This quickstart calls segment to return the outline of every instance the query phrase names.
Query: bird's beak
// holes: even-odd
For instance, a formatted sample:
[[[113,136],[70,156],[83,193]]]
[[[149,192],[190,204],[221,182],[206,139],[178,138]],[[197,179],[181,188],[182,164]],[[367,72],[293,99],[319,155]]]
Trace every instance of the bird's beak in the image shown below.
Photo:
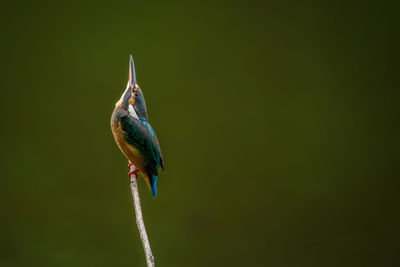
[[[135,71],[134,63],[132,55],[130,55],[129,72],[129,87],[133,88],[136,82],[136,78]]]
[[[125,90],[120,99],[116,104],[116,106],[121,105],[126,108],[128,107],[128,101],[131,96],[131,94],[129,93],[131,89],[135,87],[136,82],[136,78],[134,64],[133,60],[132,55],[130,55],[129,70],[129,79],[126,90]]]

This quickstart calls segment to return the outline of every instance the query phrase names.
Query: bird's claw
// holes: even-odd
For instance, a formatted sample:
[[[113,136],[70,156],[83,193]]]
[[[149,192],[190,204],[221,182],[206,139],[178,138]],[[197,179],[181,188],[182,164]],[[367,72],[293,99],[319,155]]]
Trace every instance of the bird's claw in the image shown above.
[[[135,169],[135,170],[128,173],[128,175],[130,178],[132,174],[135,174],[135,176],[138,176],[139,169]],[[128,167],[130,170],[130,167],[134,165],[133,163],[129,162]]]
[[[137,176],[139,171],[139,169],[137,169],[128,173],[128,175],[130,178],[132,174],[136,174],[134,175]]]

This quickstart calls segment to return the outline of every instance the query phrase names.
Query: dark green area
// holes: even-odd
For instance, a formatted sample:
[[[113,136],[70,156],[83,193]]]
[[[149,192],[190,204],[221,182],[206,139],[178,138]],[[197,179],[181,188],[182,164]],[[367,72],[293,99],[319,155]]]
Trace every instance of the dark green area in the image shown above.
[[[0,12],[1,47],[1,106],[0,267],[46,266],[144,266],[145,262],[137,231],[129,187],[127,161],[117,147],[110,130],[111,113],[127,83],[129,53],[134,56],[138,81],[146,98],[150,122],[157,133],[165,159],[166,173],[158,178],[158,197],[153,199],[143,180],[139,181],[145,220],[157,266],[299,266],[310,267],[399,266],[399,173],[399,89],[398,48],[399,4],[373,1],[332,3],[289,1],[260,3],[256,1],[202,1],[186,3],[163,1],[90,3],[53,1],[47,2],[3,2]]]

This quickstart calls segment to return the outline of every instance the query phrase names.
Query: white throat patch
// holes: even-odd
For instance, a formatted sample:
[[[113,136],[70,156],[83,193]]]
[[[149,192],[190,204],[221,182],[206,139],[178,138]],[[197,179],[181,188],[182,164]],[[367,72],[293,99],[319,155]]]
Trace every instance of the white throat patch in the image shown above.
[[[132,105],[130,104],[129,103],[129,108],[128,110],[130,115],[135,118],[139,120],[139,119],[136,112],[135,111]]]

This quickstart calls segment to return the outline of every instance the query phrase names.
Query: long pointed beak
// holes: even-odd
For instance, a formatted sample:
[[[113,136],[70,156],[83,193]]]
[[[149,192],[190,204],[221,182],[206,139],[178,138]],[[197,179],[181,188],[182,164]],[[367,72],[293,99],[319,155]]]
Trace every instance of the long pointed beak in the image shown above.
[[[136,77],[134,63],[132,55],[130,55],[129,72],[129,83],[130,87],[132,87],[133,89],[135,82],[136,84]]]

